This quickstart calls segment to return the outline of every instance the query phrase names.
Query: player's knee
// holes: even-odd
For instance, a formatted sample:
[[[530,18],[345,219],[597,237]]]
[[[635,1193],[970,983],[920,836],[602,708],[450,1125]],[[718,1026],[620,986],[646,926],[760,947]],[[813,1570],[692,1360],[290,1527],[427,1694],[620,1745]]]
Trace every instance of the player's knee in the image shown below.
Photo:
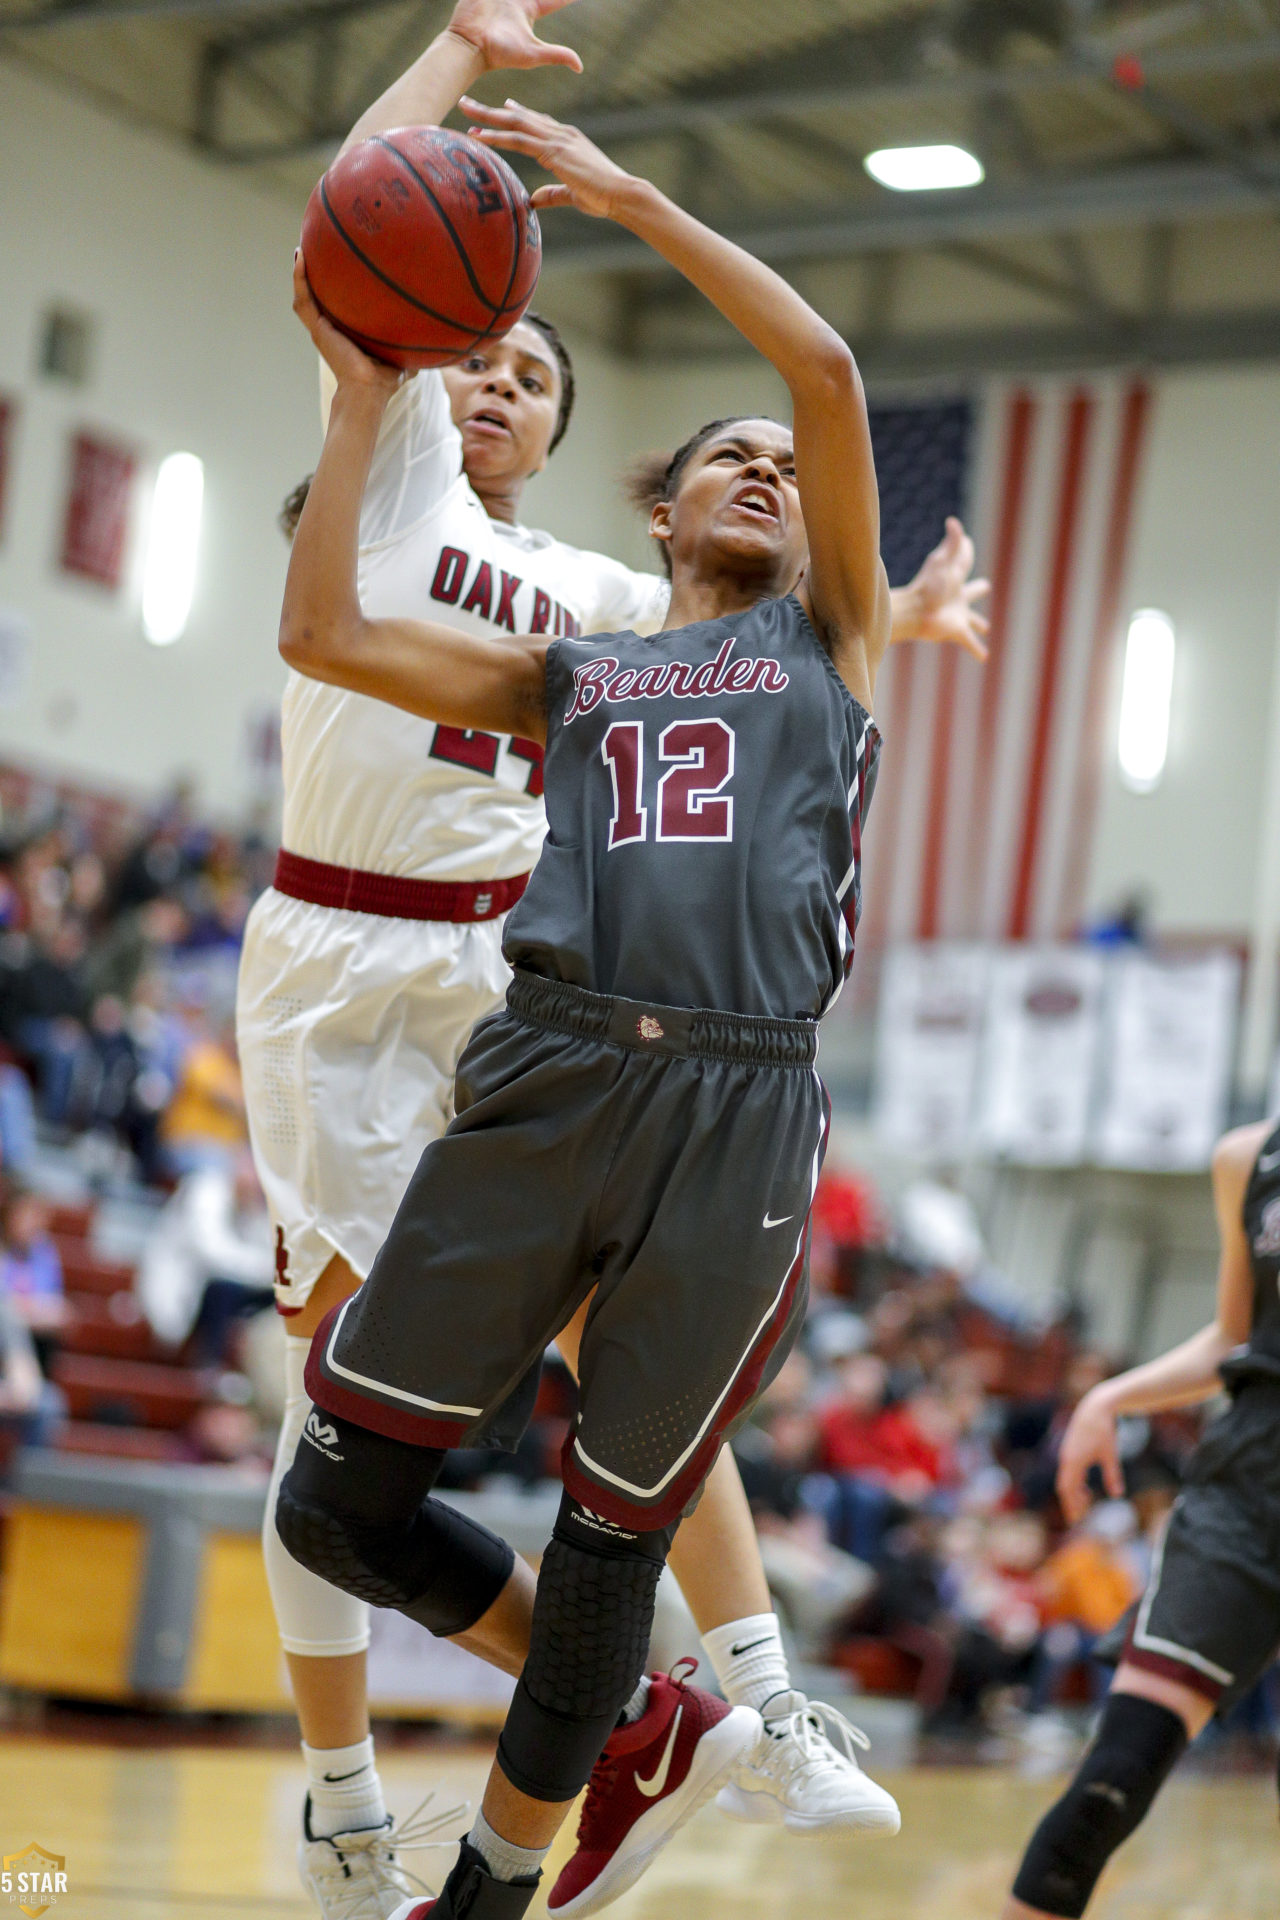
[[[314,1502],[295,1489],[292,1469],[281,1483],[275,1510],[275,1525],[278,1536],[291,1557],[309,1571],[343,1591],[376,1605],[395,1606],[400,1596],[388,1590],[387,1583],[377,1578],[367,1563],[359,1528],[349,1518]]]
[[[438,1637],[450,1638],[467,1632],[489,1611],[505,1588],[513,1570],[515,1553],[508,1543],[482,1525],[439,1500],[426,1500],[415,1523],[412,1556],[418,1579],[426,1581],[419,1594],[401,1609]]]
[[[507,1543],[483,1526],[427,1495],[444,1455],[417,1448],[402,1448],[403,1457],[384,1458],[389,1442],[330,1417],[318,1439],[307,1430],[293,1465],[281,1483],[275,1511],[275,1528],[287,1552],[304,1567],[339,1590],[374,1605],[401,1610],[441,1638],[466,1632],[489,1610],[509,1580],[515,1556]]]
[[[1159,1789],[1187,1745],[1187,1732],[1179,1716],[1162,1705],[1132,1695],[1112,1694],[1107,1703],[1098,1735],[1066,1792],[1042,1820],[1027,1849],[1012,1892],[1027,1905],[1066,1920],[1079,1920],[1110,1857],[1144,1819]]]
[[[639,1534],[610,1524],[566,1496],[540,1569],[528,1655],[499,1745],[499,1762],[508,1779],[524,1793],[547,1801],[571,1800],[581,1788],[643,1670],[651,1630],[657,1584],[670,1545],[672,1529]]]

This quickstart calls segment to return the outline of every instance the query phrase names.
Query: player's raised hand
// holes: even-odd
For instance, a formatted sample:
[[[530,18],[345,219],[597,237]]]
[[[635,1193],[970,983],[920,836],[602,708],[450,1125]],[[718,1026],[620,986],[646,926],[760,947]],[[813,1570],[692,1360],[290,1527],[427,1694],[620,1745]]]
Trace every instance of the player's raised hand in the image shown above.
[[[448,31],[472,45],[483,60],[486,70],[529,69],[544,66],[563,66],[580,73],[583,67],[580,58],[569,46],[541,42],[534,29],[540,20],[565,8],[572,0],[457,0]]]
[[[570,206],[595,217],[611,217],[620,194],[634,184],[633,177],[615,164],[579,130],[510,100],[500,107],[484,105],[464,96],[459,104],[473,122],[476,137],[490,145],[526,155],[556,177],[557,184],[539,186],[531,197],[535,209]]]
[[[1115,1499],[1124,1498],[1124,1477],[1119,1455],[1116,1414],[1096,1389],[1084,1396],[1072,1413],[1060,1445],[1056,1482],[1058,1495],[1066,1520],[1074,1526],[1083,1518],[1091,1502],[1087,1482],[1090,1471],[1095,1465],[1100,1469],[1106,1494]]]
[[[302,251],[299,247],[295,252],[293,270],[293,310],[310,334],[319,352],[334,374],[340,385],[358,385],[384,392],[388,399],[406,377],[402,371],[368,355],[324,316],[316,302],[308,281]]]
[[[990,624],[976,606],[990,591],[990,583],[986,578],[971,579],[975,557],[974,543],[958,518],[949,516],[944,537],[929,555],[905,593],[910,612],[909,637],[919,640],[958,645],[982,662],[989,656],[985,638]]]

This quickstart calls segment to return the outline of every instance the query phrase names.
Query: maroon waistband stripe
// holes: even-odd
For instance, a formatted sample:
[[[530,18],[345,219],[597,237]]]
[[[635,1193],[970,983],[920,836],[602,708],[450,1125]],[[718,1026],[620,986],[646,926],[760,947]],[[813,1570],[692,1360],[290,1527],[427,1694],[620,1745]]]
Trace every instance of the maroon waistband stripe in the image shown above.
[[[312,860],[281,849],[277,857],[273,886],[278,892],[313,904],[391,918],[454,923],[482,922],[498,918],[516,904],[527,887],[529,873],[493,881],[442,882],[381,874]]]

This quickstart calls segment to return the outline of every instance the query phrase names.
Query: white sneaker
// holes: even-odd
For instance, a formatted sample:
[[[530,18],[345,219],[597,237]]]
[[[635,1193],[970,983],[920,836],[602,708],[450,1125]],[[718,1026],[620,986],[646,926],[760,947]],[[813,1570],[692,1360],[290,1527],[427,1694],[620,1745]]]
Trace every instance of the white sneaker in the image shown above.
[[[901,1828],[900,1810],[891,1795],[861,1771],[853,1747],[870,1748],[868,1737],[828,1704],[810,1703],[804,1694],[795,1691],[777,1695],[767,1702],[763,1731],[715,1802],[731,1819],[783,1826],[794,1832],[814,1832],[830,1826],[850,1827],[868,1833],[893,1835]]]
[[[403,1824],[397,1825],[389,1816],[381,1826],[317,1839],[310,1836],[310,1797],[304,1808],[303,1835],[298,1844],[298,1867],[305,1890],[313,1897],[324,1920],[387,1920],[408,1902],[431,1891],[421,1879],[400,1864],[396,1853],[451,1845],[453,1841],[434,1837],[447,1827],[456,1829],[469,1810],[464,1803],[421,1818],[433,1795],[428,1795]]]

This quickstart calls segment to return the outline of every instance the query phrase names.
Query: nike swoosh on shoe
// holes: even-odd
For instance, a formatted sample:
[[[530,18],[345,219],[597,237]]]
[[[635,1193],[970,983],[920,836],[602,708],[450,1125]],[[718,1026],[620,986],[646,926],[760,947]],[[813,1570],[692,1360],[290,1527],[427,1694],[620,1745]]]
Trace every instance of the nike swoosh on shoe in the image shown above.
[[[675,1713],[665,1748],[657,1769],[651,1779],[645,1780],[636,1775],[635,1780],[636,1789],[647,1798],[655,1798],[661,1794],[666,1784],[678,1732],[684,1709],[682,1704]]]

